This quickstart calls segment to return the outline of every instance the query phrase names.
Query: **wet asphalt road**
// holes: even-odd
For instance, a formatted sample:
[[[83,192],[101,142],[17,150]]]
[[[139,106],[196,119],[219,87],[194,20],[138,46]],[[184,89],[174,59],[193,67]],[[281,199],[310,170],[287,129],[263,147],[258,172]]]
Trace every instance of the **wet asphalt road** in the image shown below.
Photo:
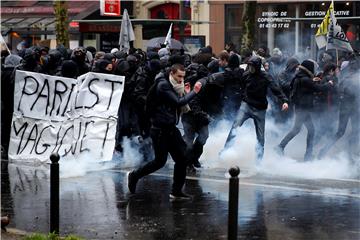
[[[110,169],[90,172],[82,176],[61,179],[60,192],[60,231],[62,235],[75,234],[89,239],[227,239],[228,180],[225,176],[225,169],[204,169],[199,173],[188,177],[185,191],[193,196],[193,200],[185,202],[170,202],[168,195],[171,189],[172,177],[171,165],[154,174],[146,177],[138,183],[137,194],[129,195],[126,184],[126,169]],[[238,239],[252,239],[285,240],[316,239],[353,240],[360,239],[360,207],[359,180],[310,180],[286,178],[262,175],[245,175],[240,176],[239,200]],[[1,178],[1,203],[2,215],[9,214],[12,219],[10,227],[33,232],[47,232],[49,228],[49,166],[29,166],[10,164],[7,172],[3,172]]]

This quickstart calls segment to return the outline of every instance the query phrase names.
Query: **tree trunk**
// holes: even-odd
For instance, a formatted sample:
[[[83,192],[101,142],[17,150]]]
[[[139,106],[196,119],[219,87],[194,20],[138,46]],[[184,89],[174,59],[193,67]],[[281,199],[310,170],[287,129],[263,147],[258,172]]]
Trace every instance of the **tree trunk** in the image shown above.
[[[56,0],[54,3],[55,20],[56,24],[56,34],[57,44],[62,44],[66,47],[68,48],[69,46],[68,24],[68,18],[66,2],[62,0]]]
[[[241,49],[241,53],[244,54],[245,52],[252,51],[254,46],[255,38],[255,18],[257,2],[255,1],[245,1],[243,6],[242,23],[242,32]]]

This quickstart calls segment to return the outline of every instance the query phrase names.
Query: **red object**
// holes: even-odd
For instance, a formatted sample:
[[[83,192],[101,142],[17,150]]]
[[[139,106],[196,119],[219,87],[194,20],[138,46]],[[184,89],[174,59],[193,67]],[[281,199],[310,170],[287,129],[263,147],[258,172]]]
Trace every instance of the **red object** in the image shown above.
[[[79,22],[71,22],[70,21],[69,26],[73,28],[78,28],[79,26]]]
[[[117,25],[113,24],[94,24],[84,23],[80,23],[79,30],[81,32],[97,32],[95,33],[110,32],[119,33],[120,29],[120,25],[118,23]]]
[[[352,32],[350,31],[349,30],[346,34],[347,39],[350,41],[355,41],[356,39],[356,35]]]
[[[179,4],[173,3],[165,3],[167,4],[162,4],[154,7],[150,9],[150,15],[151,19],[179,19],[180,15],[180,11],[179,13],[180,8]],[[172,34],[172,38],[179,40],[180,39],[179,32],[179,27],[174,23]],[[184,35],[187,36],[191,36],[191,25],[187,24],[184,31]],[[191,10],[190,6],[185,8],[186,14],[187,16],[191,16]]]
[[[121,11],[121,7],[120,0],[104,0],[99,2],[104,5],[102,7],[101,9],[105,9],[104,10],[102,14],[102,15],[107,16],[120,16]]]

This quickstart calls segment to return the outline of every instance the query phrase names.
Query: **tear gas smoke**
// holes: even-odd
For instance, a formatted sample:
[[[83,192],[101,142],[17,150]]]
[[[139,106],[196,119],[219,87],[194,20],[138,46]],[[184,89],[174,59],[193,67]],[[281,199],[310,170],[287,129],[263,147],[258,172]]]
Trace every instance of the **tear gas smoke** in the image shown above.
[[[132,168],[136,167],[143,162],[143,157],[140,151],[140,145],[136,138],[131,139],[124,137],[123,143],[123,147],[124,151],[123,154],[114,152],[113,157],[110,161],[105,161],[101,162],[97,159],[95,159],[90,155],[84,155],[80,158],[75,159],[65,157],[61,159],[60,166],[60,177],[63,178],[75,177],[84,176],[87,172],[96,171],[100,171],[116,167],[125,168]]]
[[[321,160],[315,159],[306,163],[302,160],[306,145],[306,130],[302,129],[301,133],[290,142],[285,150],[285,156],[279,156],[272,150],[282,139],[291,127],[293,121],[290,121],[285,127],[281,128],[269,118],[267,118],[265,129],[265,152],[263,160],[260,166],[255,166],[255,155],[256,135],[252,120],[246,121],[242,127],[236,129],[236,136],[229,148],[222,150],[231,127],[231,123],[227,121],[221,121],[212,129],[210,129],[210,136],[204,148],[204,152],[200,160],[202,164],[205,168],[223,168],[227,169],[235,165],[239,166],[243,170],[248,171],[251,173],[259,172],[271,175],[278,175],[305,178],[327,178],[331,179],[338,178],[344,179],[358,177],[359,171],[348,158],[345,149],[344,144],[346,144],[346,136],[336,145],[328,157]],[[321,147],[323,144],[317,144]]]

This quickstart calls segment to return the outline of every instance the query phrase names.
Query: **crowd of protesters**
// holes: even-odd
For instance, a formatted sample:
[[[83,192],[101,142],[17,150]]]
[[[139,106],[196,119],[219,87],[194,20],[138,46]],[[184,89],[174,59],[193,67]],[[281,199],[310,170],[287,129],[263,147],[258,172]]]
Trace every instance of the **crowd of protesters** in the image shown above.
[[[128,52],[114,49],[109,53],[98,51],[93,47],[78,47],[72,50],[60,45],[55,49],[51,49],[35,46],[10,54],[6,51],[1,51],[1,136],[2,158],[7,158],[12,120],[15,69],[71,78],[75,78],[90,71],[125,76],[125,85],[118,112],[115,152],[122,154],[124,137],[132,138],[136,137],[142,144],[141,150],[145,159],[149,157],[148,150],[154,145],[149,144],[154,128],[158,128],[157,124],[175,126],[181,122],[183,129],[183,139],[186,145],[183,152],[188,166],[191,170],[201,167],[199,160],[209,135],[209,124],[214,124],[220,119],[226,119],[234,122],[224,148],[230,145],[234,136],[233,130],[242,125],[249,117],[254,120],[257,139],[257,161],[261,162],[264,150],[265,134],[265,114],[270,104],[267,115],[273,118],[278,125],[293,121],[293,128],[278,144],[275,150],[280,154],[284,154],[285,147],[301,130],[303,124],[307,130],[305,160],[314,159],[314,147],[324,136],[326,140],[317,157],[322,159],[331,148],[344,134],[350,121],[349,147],[359,145],[360,80],[359,75],[360,60],[356,53],[347,54],[338,61],[333,55],[323,52],[318,61],[298,56],[285,56],[278,47],[270,52],[264,47],[240,56],[233,44],[227,44],[224,50],[216,55],[210,46],[202,48],[194,55],[186,54],[183,49],[178,50],[170,49],[163,45],[145,52],[140,49],[131,48]],[[185,100],[176,100],[175,108],[171,103],[159,104],[159,97],[151,97],[151,89],[160,79],[171,83],[168,87],[181,99],[185,85],[193,90],[199,80],[203,84],[200,91]],[[184,71],[184,83],[172,83],[174,67],[180,71]],[[162,147],[157,145],[156,153]]]

